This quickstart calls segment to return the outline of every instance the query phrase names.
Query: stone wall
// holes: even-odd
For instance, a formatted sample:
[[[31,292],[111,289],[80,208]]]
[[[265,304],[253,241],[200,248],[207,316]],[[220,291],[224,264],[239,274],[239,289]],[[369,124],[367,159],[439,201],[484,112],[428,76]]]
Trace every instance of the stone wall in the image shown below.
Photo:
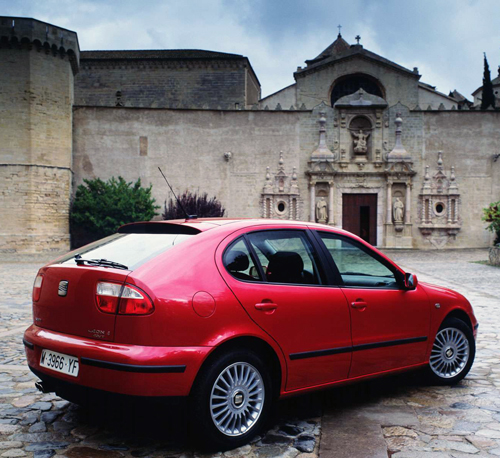
[[[484,229],[486,224],[481,221],[482,209],[492,202],[500,200],[500,160],[494,161],[494,156],[499,153],[500,137],[500,112],[462,112],[448,111],[446,112],[424,112],[424,141],[423,158],[425,162],[429,162],[431,166],[435,165],[435,155],[437,151],[443,151],[443,159],[448,171],[451,166],[455,166],[457,184],[461,194],[461,216],[463,220],[462,228],[457,237],[456,246],[471,247],[491,246],[492,234]]]
[[[75,33],[30,19],[0,18],[0,120],[0,142],[1,148],[0,171],[0,207],[3,211],[0,229],[0,253],[27,253],[61,251],[69,248],[68,212],[70,193],[72,156],[72,130],[73,72],[78,70],[78,45]]]
[[[160,165],[175,191],[180,193],[185,190],[205,192],[220,199],[230,217],[259,217],[261,193],[264,185],[267,165],[273,170],[277,168],[280,150],[284,153],[285,166],[290,174],[295,166],[301,179],[299,185],[306,192],[308,183],[301,168],[299,120],[304,116],[310,116],[309,112],[230,111],[144,109],[79,107],[74,110],[74,154],[75,188],[86,178],[98,177],[105,179],[120,175],[130,182],[140,177],[145,185],[153,184],[153,195],[161,206],[170,193],[158,170]],[[231,152],[231,159],[225,160],[225,152]]]
[[[210,108],[215,109],[219,107],[226,109],[244,108],[246,105],[256,103],[260,95],[260,88],[246,66],[246,58],[228,61],[220,60],[206,60],[176,61],[157,59],[90,59],[82,52],[81,68],[75,82],[75,104],[79,106],[118,106],[133,107]]]
[[[0,170],[0,205],[2,209],[2,216],[0,232],[0,257],[4,259],[21,254],[45,254],[63,252],[69,250],[69,205],[71,174],[69,169],[53,167],[41,167],[26,165],[1,165]]]

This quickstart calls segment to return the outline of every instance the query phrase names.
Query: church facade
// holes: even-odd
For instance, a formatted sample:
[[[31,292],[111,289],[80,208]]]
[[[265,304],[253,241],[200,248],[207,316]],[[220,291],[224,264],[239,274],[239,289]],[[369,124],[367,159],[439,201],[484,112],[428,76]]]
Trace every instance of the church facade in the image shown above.
[[[339,36],[328,48],[294,72],[295,83],[263,99],[260,95],[260,84],[247,57],[234,54],[191,50],[134,51],[79,51],[77,34],[30,18],[0,18],[1,118],[8,120],[1,125],[0,202],[5,216],[0,233],[0,253],[26,253],[65,250],[69,245],[68,214],[72,191],[87,178],[120,176],[153,185],[153,194],[159,204],[170,196],[157,167],[163,169],[174,189],[206,192],[219,198],[230,217],[259,217],[313,221],[345,228],[379,247],[435,249],[490,246],[492,239],[481,219],[483,207],[500,198],[500,111],[478,109],[479,92],[472,103],[455,91],[446,96],[420,80],[418,69],[409,70]]]

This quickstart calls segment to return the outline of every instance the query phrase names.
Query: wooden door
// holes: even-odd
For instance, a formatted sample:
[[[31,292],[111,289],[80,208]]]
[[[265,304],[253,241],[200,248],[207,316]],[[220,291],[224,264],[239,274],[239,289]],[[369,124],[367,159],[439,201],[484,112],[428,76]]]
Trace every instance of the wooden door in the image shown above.
[[[377,225],[377,194],[343,194],[342,221],[342,228],[359,236],[366,241],[373,245],[377,245],[377,237],[376,233]]]

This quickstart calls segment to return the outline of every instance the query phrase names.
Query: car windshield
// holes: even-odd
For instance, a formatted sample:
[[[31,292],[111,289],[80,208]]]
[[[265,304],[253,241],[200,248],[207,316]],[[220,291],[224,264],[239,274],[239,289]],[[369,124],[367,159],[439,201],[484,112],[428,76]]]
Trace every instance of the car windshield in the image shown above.
[[[126,234],[120,233],[105,238],[84,247],[59,261],[61,264],[70,265],[77,265],[77,259],[79,265],[89,265],[80,260],[104,260],[122,264],[130,270],[134,270],[143,264],[174,246],[193,236],[185,234],[147,234],[143,233],[139,234],[132,233]],[[81,259],[76,258],[77,254],[81,256]]]

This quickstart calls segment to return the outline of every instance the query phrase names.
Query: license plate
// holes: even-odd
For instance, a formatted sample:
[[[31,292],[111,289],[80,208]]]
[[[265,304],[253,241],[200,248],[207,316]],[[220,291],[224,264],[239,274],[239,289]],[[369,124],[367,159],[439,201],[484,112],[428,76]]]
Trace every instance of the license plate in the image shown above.
[[[41,366],[52,370],[58,372],[63,373],[70,376],[77,377],[79,370],[79,362],[77,357],[75,357],[44,349],[41,355],[40,364]]]

